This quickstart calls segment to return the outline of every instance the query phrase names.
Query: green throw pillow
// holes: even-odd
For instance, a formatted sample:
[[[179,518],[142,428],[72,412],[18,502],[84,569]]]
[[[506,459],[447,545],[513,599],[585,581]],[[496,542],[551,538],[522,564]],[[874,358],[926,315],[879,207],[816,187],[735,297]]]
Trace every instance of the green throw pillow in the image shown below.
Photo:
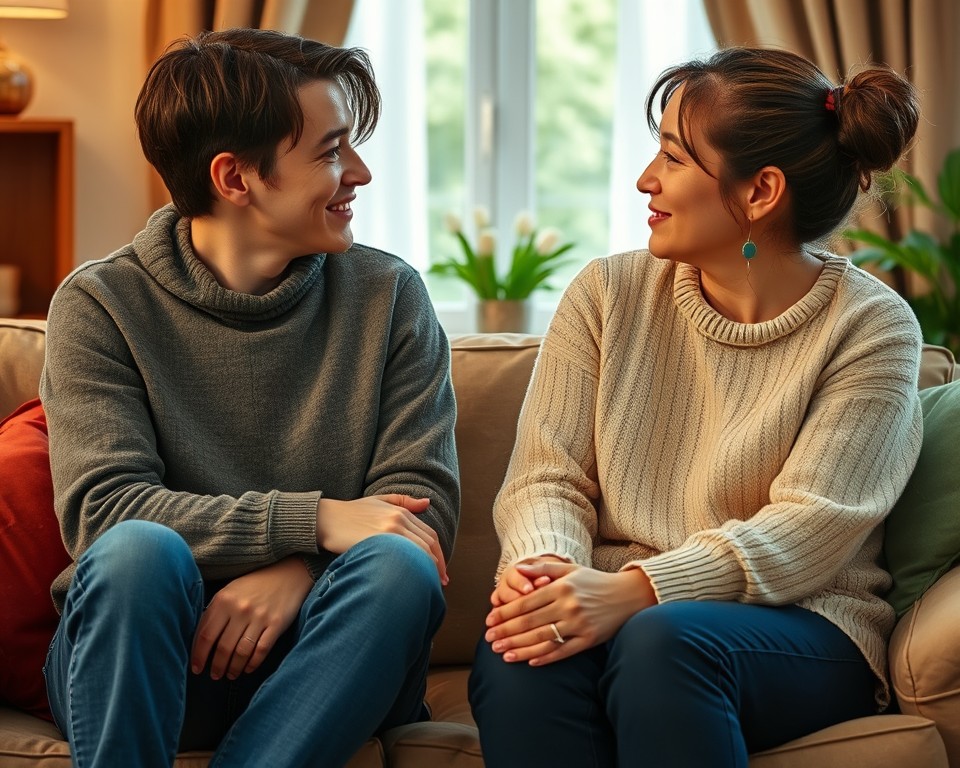
[[[936,580],[960,560],[960,444],[960,381],[920,390],[924,430],[923,443],[917,465],[904,491],[887,519],[884,548],[888,568],[894,579],[893,587],[887,598],[899,617],[908,610]]]

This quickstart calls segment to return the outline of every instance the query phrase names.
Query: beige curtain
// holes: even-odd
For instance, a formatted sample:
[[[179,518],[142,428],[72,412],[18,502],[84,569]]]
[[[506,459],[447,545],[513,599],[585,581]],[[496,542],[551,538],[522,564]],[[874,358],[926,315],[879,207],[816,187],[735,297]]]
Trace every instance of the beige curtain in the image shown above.
[[[146,15],[146,65],[148,69],[170,43],[184,36],[196,34],[201,31],[240,27],[274,29],[297,34],[336,46],[343,45],[353,7],[353,0],[147,0]],[[168,203],[170,198],[159,176],[151,169],[150,194],[151,204],[156,208]]]
[[[960,4],[955,0],[704,0],[710,24],[720,45],[771,45],[790,49],[813,60],[836,83],[859,66],[874,61],[884,62],[911,79],[921,94],[922,116],[915,144],[903,162],[903,168],[918,177],[929,191],[935,191],[937,175],[947,152],[960,145],[960,48]],[[861,225],[897,239],[911,226],[945,235],[929,211],[902,208],[893,215],[876,206],[861,213]]]

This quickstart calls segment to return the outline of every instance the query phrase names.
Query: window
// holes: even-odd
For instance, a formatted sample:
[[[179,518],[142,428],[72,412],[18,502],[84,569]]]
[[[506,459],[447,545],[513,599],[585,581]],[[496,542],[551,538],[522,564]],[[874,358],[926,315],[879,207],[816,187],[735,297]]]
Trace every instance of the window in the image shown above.
[[[354,225],[355,239],[398,254],[425,272],[432,258],[456,254],[457,243],[442,225],[447,211],[461,216],[470,231],[474,206],[486,207],[498,232],[499,256],[505,258],[513,242],[513,220],[520,210],[531,211],[541,226],[555,226],[577,245],[569,254],[573,261],[551,291],[538,291],[532,331],[543,332],[566,282],[592,257],[647,245],[646,202],[633,185],[656,149],[642,113],[647,90],[661,69],[715,47],[700,0],[437,0],[356,0],[347,43],[369,50],[384,96],[384,116],[373,138],[359,150],[373,172],[374,182],[358,196]],[[472,331],[473,298],[459,281],[428,275],[427,282],[447,332]]]

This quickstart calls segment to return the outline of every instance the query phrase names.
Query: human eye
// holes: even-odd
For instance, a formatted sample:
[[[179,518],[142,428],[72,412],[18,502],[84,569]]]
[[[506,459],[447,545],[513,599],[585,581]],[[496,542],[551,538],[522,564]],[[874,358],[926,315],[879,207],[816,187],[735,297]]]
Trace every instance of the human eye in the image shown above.
[[[661,149],[659,153],[664,160],[668,163],[677,163],[679,162],[676,157],[664,149]]]
[[[335,162],[339,160],[344,150],[344,141],[342,137],[329,142],[325,142],[317,146],[315,152],[314,162],[320,163],[329,162]]]

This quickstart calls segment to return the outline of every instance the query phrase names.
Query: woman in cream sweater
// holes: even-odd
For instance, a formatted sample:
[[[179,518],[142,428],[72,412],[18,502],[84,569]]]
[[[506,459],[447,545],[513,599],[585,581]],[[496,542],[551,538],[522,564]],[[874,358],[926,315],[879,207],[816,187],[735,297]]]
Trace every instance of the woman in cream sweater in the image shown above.
[[[647,99],[647,115],[661,148],[636,184],[650,198],[650,249],[593,261],[568,288],[543,344],[520,420],[517,443],[493,514],[504,551],[471,683],[471,698],[488,766],[746,766],[747,755],[844,720],[877,712],[889,702],[884,655],[894,613],[882,598],[891,581],[879,562],[883,520],[905,485],[921,446],[921,415],[916,393],[921,341],[918,325],[905,302],[875,278],[815,245],[840,227],[874,174],[896,163],[914,135],[919,115],[911,84],[887,68],[874,65],[837,88],[808,60],[778,50],[733,48],[665,71]]]

